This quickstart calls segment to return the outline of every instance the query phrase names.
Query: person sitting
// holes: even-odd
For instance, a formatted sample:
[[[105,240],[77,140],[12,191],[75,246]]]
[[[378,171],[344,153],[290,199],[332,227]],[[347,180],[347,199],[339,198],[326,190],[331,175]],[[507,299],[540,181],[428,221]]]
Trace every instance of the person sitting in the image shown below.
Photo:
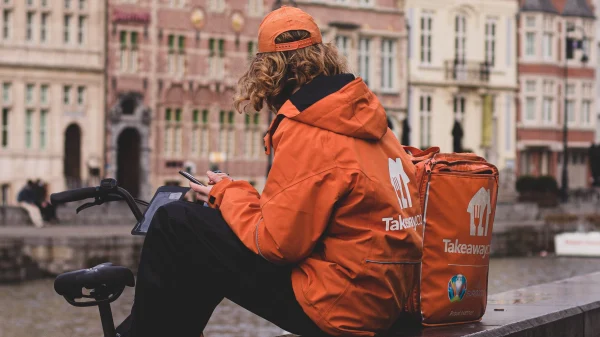
[[[311,16],[300,9],[285,6],[268,14],[261,23],[258,33],[258,53],[240,79],[234,105],[239,112],[269,110],[276,115],[265,138],[267,154],[274,150],[273,163],[261,195],[248,181],[231,179],[226,175],[207,171],[208,186],[189,184],[200,200],[208,203],[209,207],[183,201],[173,202],[157,209],[145,238],[138,270],[134,304],[128,322],[131,336],[160,336],[197,337],[202,334],[216,306],[226,298],[289,332],[305,336],[370,336],[387,332],[403,313],[416,311],[415,295],[418,287],[422,240],[415,227],[420,225],[421,210],[414,167],[393,132],[388,129],[386,113],[379,100],[362,79],[350,74],[345,60],[331,44],[323,43],[319,28]]]
[[[32,222],[35,227],[40,228],[44,227],[43,219],[37,202],[36,195],[35,185],[33,181],[28,180],[26,185],[20,190],[17,196],[17,201],[20,207],[26,210]]]

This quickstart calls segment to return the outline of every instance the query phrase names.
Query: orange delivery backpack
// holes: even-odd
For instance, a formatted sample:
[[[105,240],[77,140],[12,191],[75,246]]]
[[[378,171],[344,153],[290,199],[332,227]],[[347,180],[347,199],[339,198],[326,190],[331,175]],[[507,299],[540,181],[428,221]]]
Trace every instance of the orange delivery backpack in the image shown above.
[[[421,268],[419,301],[421,316],[421,323],[426,326],[450,325],[480,321],[486,310],[487,300],[489,263],[493,225],[497,199],[499,174],[498,169],[483,158],[471,153],[440,153],[438,146],[423,151],[412,147],[404,146],[405,150],[412,158],[417,170],[416,174],[421,200],[423,223],[423,252]]]

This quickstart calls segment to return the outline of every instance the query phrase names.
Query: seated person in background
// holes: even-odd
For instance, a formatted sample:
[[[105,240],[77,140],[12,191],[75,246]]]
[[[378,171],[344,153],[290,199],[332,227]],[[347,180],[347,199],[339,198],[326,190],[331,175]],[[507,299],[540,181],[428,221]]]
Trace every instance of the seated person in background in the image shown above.
[[[209,186],[190,184],[200,200],[207,202],[211,208],[188,202],[174,202],[158,209],[145,239],[138,271],[134,305],[130,316],[131,334],[136,337],[157,336],[199,337],[216,307],[225,297],[289,332],[306,336],[371,336],[388,331],[403,313],[415,310],[414,295],[418,286],[422,240],[413,226],[420,225],[420,202],[412,162],[395,136],[388,128],[386,114],[378,99],[362,80],[349,73],[346,61],[331,44],[324,44],[318,27],[311,16],[297,8],[283,7],[268,14],[261,24],[258,34],[259,51],[240,80],[235,105],[238,111],[260,111],[264,106],[276,115],[265,140],[267,151],[275,150],[273,162],[262,195],[248,182],[207,171]]]
[[[44,224],[40,209],[38,207],[38,201],[36,198],[36,187],[33,181],[28,180],[26,185],[20,190],[17,197],[17,201],[20,207],[24,208],[27,212],[34,226],[40,228],[44,226]]]

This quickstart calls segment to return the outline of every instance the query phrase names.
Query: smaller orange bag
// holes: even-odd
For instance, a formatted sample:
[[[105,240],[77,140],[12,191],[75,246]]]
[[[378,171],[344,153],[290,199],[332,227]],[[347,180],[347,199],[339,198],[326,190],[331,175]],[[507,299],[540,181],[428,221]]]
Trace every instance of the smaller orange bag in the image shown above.
[[[497,198],[499,173],[496,167],[475,154],[439,153],[439,148],[431,148],[424,151],[410,147],[404,147],[416,166],[423,214],[423,251],[420,288],[420,308],[422,324],[428,326],[459,324],[480,321],[486,309],[487,299],[489,260],[492,234]]]

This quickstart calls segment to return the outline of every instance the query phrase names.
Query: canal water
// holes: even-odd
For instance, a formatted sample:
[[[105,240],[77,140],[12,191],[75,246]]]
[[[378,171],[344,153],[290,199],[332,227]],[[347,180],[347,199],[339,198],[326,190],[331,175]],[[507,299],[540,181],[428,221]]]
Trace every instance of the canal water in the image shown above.
[[[97,308],[76,308],[69,305],[59,296],[54,293],[52,279],[48,279],[13,285],[0,286],[0,337],[101,337],[102,333]],[[492,259],[490,269],[489,293],[492,294],[536,284],[549,282],[583,274],[600,271],[600,259],[543,257],[533,258],[506,258]],[[282,330],[226,300],[218,306],[205,331],[207,337],[272,337],[281,334]],[[133,290],[129,287],[119,300],[112,305],[115,322],[121,322],[129,312],[133,297]]]

